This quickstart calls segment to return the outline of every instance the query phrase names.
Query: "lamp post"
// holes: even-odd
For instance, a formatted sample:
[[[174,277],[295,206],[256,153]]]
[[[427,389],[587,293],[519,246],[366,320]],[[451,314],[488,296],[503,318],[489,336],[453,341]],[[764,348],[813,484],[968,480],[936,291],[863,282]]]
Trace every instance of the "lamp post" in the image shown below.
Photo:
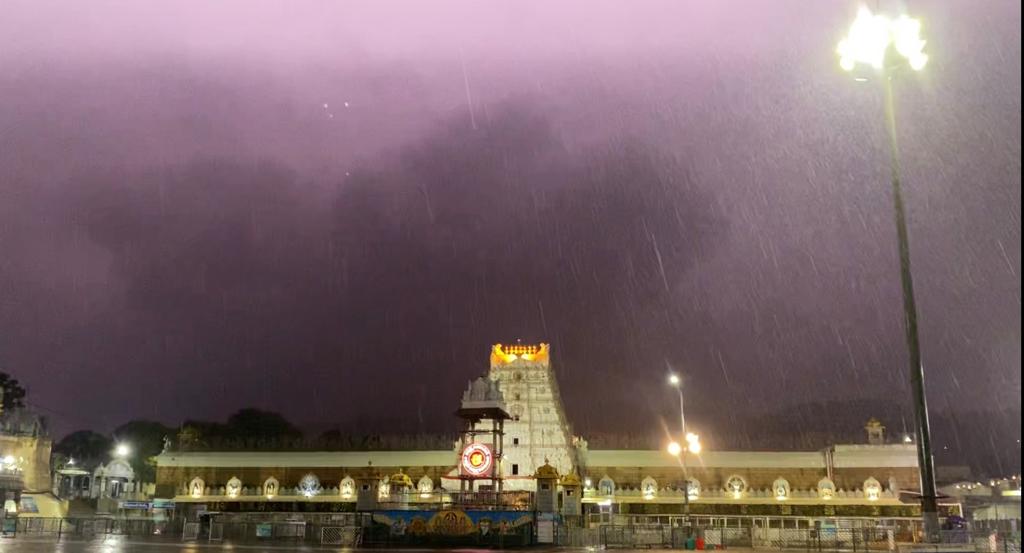
[[[884,86],[886,127],[890,143],[890,161],[891,183],[898,243],[903,300],[905,335],[909,356],[910,377],[914,400],[916,442],[921,483],[922,511],[926,539],[936,543],[940,537],[934,468],[919,338],[916,301],[914,295],[909,253],[909,242],[900,177],[900,164],[893,99],[892,82],[895,71],[905,65],[916,71],[922,70],[929,58],[922,50],[926,42],[920,38],[921,22],[905,15],[892,19],[883,15],[872,14],[868,8],[861,7],[846,36],[837,47],[841,68],[851,72],[859,65],[868,65],[880,73]]]
[[[678,457],[682,466],[684,482],[684,513],[689,515],[690,505],[690,485],[686,462],[686,455],[687,451],[693,454],[697,454],[701,451],[701,447],[698,436],[693,433],[687,432],[685,420],[684,399],[680,377],[676,373],[669,374],[669,384],[676,388],[679,399],[681,428],[681,432],[688,446],[684,449],[682,445],[674,441],[669,444],[668,449],[669,454]]]

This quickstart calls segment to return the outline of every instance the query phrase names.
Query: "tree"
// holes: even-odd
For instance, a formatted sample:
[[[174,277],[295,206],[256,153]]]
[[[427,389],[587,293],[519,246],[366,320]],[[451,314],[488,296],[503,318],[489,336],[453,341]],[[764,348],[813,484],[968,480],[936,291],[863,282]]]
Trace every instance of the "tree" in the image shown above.
[[[8,373],[0,372],[0,388],[3,394],[2,399],[2,408],[3,412],[7,412],[11,410],[24,407],[24,399],[26,395],[26,389],[20,385],[19,380],[12,378]]]
[[[277,413],[251,408],[246,408],[240,410],[229,417],[226,425],[228,436],[235,439],[247,441],[266,440],[281,441],[298,439],[302,437],[302,432],[281,415]]]
[[[160,453],[164,446],[164,438],[174,436],[174,430],[158,422],[143,420],[136,420],[121,425],[112,433],[118,442],[127,444],[131,450],[131,454],[128,459],[135,473],[136,480],[142,482],[155,482],[155,470],[149,460]]]
[[[177,446],[183,450],[198,449],[202,449],[210,446],[211,442],[215,443],[224,439],[228,433],[225,425],[221,423],[205,421],[186,420],[182,425],[177,437]]]
[[[67,435],[54,446],[53,453],[67,459],[73,459],[78,466],[85,467],[91,467],[107,461],[111,454],[114,445],[112,439],[106,436],[90,430],[79,430]]]

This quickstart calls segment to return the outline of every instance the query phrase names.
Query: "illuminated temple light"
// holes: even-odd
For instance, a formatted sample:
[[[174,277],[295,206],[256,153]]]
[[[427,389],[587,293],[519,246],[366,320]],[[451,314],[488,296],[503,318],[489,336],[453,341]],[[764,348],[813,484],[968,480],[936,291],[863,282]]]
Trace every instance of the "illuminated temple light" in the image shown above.
[[[510,363],[519,359],[527,361],[543,361],[548,359],[548,344],[541,343],[536,345],[525,345],[521,344],[509,345],[495,344],[492,349],[491,360],[493,364]]]

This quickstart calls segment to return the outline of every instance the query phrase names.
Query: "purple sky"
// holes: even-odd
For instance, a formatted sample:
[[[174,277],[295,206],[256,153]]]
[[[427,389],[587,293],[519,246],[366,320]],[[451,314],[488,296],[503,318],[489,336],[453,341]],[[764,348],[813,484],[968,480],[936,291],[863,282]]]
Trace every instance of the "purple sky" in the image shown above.
[[[839,72],[833,48],[857,9],[854,2],[407,2],[7,2],[0,6],[0,365],[29,385],[31,402],[51,416],[58,434],[79,427],[110,427],[131,418],[221,418],[246,404],[281,411],[293,420],[422,431],[444,427],[465,381],[486,369],[489,343],[518,339],[551,341],[570,417],[582,431],[618,431],[657,426],[673,408],[663,378],[668,363],[687,375],[691,419],[721,432],[756,433],[728,422],[814,401],[875,399],[909,415],[899,289],[880,89]],[[934,410],[955,416],[980,409],[1019,422],[987,432],[993,451],[1014,450],[1019,467],[1020,403],[1020,6],[1013,1],[913,2],[905,8],[923,19],[931,61],[926,71],[897,81],[897,108],[929,393]],[[852,429],[873,412],[852,411],[833,423]]]

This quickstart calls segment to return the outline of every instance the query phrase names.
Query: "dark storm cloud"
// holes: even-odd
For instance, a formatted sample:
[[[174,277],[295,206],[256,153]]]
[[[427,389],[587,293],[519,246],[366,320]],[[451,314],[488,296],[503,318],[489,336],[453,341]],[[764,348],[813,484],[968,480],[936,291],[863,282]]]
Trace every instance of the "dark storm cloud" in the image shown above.
[[[545,114],[528,98],[490,107],[491,116],[468,134],[461,114],[399,153],[353,168],[351,175],[335,183],[300,182],[293,173],[276,164],[200,161],[171,169],[123,173],[95,170],[73,178],[61,195],[44,201],[68,206],[57,218],[68,234],[79,234],[105,251],[119,309],[105,330],[83,329],[77,340],[95,336],[97,349],[110,337],[124,338],[137,355],[174,377],[174,395],[187,398],[195,386],[209,394],[183,400],[202,409],[223,400],[220,390],[237,389],[238,401],[268,402],[288,411],[309,392],[319,401],[351,396],[339,410],[298,411],[310,417],[357,416],[382,398],[352,394],[351,387],[385,388],[390,401],[416,401],[417,390],[425,390],[439,402],[450,402],[468,377],[485,369],[487,344],[502,338],[553,339],[559,348],[580,350],[579,362],[605,369],[629,363],[622,336],[653,332],[671,316],[668,277],[685,271],[726,227],[707,195],[696,190],[685,162],[638,141],[572,154],[556,136]],[[327,373],[312,391],[299,386],[307,377]],[[446,424],[435,416],[449,410],[429,406],[435,424]]]
[[[479,3],[369,4],[177,3],[170,7],[130,2],[5,2],[0,19],[0,246],[0,366],[30,385],[30,399],[53,416],[59,432],[81,426],[110,427],[136,415],[165,420],[222,417],[244,404],[280,410],[294,420],[410,431],[451,425],[450,412],[466,379],[485,370],[488,344],[515,339],[553,341],[556,367],[571,419],[583,432],[637,432],[674,419],[673,397],[662,382],[669,365],[687,374],[689,418],[720,443],[755,446],[767,431],[800,434],[792,444],[811,447],[816,437],[853,432],[871,414],[900,431],[908,395],[880,94],[872,83],[855,83],[835,69],[834,44],[856,6],[798,1],[756,5],[746,2],[518,3],[482,10]],[[897,82],[897,104],[930,398],[944,422],[936,441],[964,450],[1007,455],[1019,467],[1020,344],[1020,6],[995,2],[908,5],[925,20],[932,60],[927,71]]]

